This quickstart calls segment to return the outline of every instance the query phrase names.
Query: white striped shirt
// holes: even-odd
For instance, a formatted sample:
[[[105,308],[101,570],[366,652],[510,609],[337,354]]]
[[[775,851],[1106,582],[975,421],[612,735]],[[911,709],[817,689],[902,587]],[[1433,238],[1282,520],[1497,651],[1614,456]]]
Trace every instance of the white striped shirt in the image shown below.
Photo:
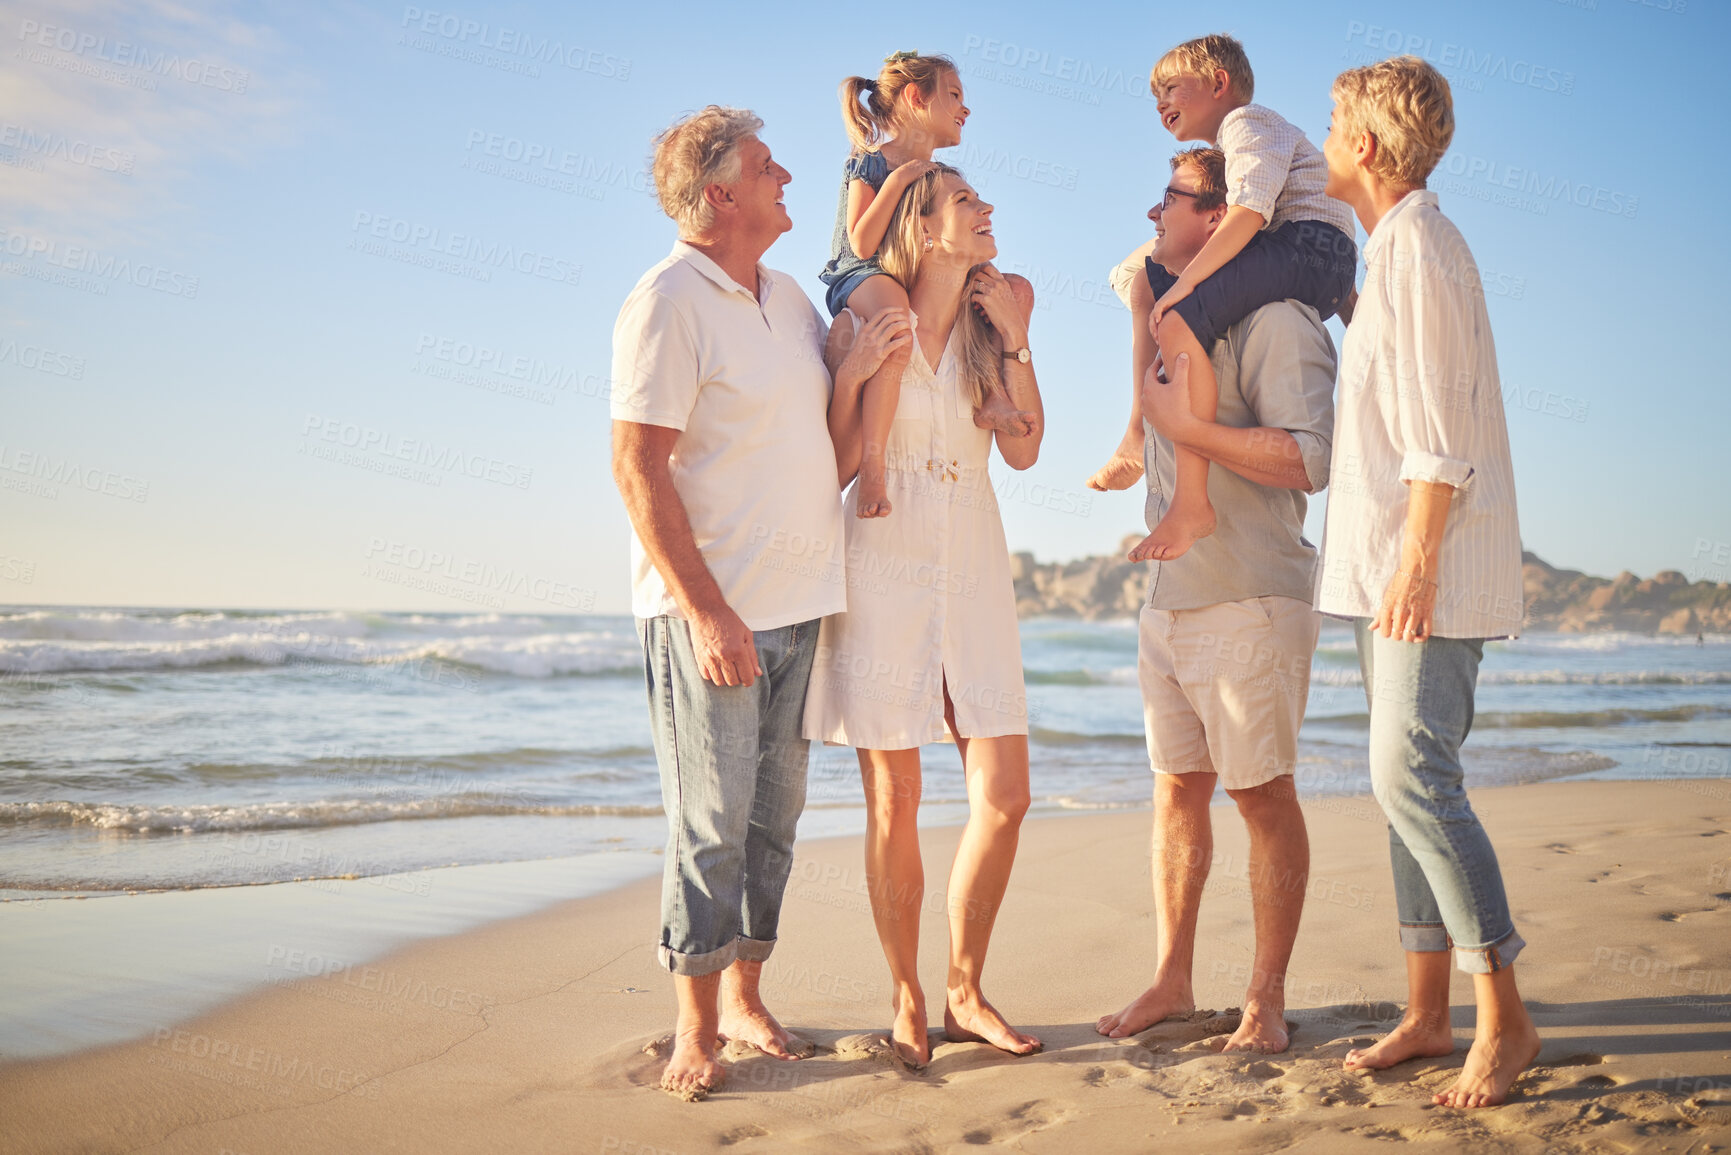
[[[1226,114],[1217,133],[1218,144],[1224,154],[1228,205],[1241,205],[1262,215],[1267,230],[1297,220],[1320,221],[1334,226],[1351,238],[1356,234],[1351,208],[1324,194],[1327,175],[1326,160],[1300,129],[1275,112],[1260,105],[1247,104]]]
[[[1434,635],[1455,638],[1517,637],[1523,618],[1521,552],[1512,466],[1494,345],[1477,266],[1459,230],[1439,211],[1436,193],[1416,189],[1383,216],[1363,248],[1368,272],[1343,344],[1328,504],[1316,607],[1339,617],[1375,617],[1385,588],[1398,569],[1408,504],[1408,481],[1421,480],[1455,485],[1440,550]]]

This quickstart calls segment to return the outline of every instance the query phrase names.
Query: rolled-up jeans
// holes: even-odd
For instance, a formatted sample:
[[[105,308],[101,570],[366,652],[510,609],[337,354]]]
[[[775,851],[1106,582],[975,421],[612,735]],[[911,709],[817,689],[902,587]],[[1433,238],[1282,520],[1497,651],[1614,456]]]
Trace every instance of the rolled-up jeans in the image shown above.
[[[800,735],[805,697],[817,644],[819,619],[753,634],[762,674],[749,686],[716,685],[702,678],[686,619],[661,616],[638,620],[663,803],[669,826],[664,865],[659,962],[674,974],[698,976],[720,971],[737,959],[764,960],[774,948],[798,819],[804,807],[809,742]]]
[[[1457,968],[1468,973],[1491,973],[1510,965],[1526,944],[1514,929],[1495,852],[1465,793],[1459,751],[1473,721],[1476,678],[1483,651],[1483,640],[1434,637],[1418,643],[1384,637],[1371,630],[1368,617],[1353,621],[1370,717],[1369,760],[1373,793],[1387,816],[1393,879],[1402,947],[1415,953],[1454,949]]]

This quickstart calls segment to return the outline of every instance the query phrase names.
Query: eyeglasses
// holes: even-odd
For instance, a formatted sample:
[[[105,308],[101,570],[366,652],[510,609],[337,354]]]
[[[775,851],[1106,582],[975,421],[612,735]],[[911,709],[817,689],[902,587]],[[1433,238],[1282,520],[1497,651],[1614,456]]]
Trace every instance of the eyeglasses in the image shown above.
[[[1190,192],[1167,186],[1164,191],[1163,199],[1160,206],[1163,211],[1172,207],[1176,202],[1176,197],[1185,197],[1193,200],[1199,198],[1200,193]]]

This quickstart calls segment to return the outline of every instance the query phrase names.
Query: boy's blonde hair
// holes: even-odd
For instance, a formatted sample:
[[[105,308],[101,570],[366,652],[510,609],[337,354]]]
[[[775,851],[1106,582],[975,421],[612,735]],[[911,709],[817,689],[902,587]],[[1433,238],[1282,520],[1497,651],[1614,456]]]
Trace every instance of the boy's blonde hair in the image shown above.
[[[1224,70],[1228,75],[1232,92],[1244,102],[1249,102],[1254,96],[1254,76],[1242,43],[1226,34],[1212,34],[1183,42],[1166,52],[1155,64],[1150,75],[1150,89],[1157,97],[1168,82],[1182,76],[1193,76],[1212,82],[1215,70]]]
[[[704,197],[704,190],[710,183],[730,184],[740,179],[741,162],[738,143],[762,130],[764,121],[748,110],[712,105],[689,115],[655,136],[652,170],[657,196],[664,213],[677,223],[681,237],[699,237],[713,223],[714,210]]]
[[[1332,96],[1336,103],[1337,129],[1350,141],[1367,131],[1377,142],[1376,152],[1367,169],[1388,185],[1399,188],[1422,188],[1450,145],[1455,126],[1450,85],[1435,67],[1417,56],[1403,55],[1340,73],[1332,85]]]
[[[912,52],[898,52],[887,57],[877,79],[855,76],[844,79],[839,91],[845,128],[856,152],[866,152],[890,137],[894,129],[897,103],[902,92],[910,83],[927,99],[933,98],[946,75],[957,72],[954,62],[946,55],[923,56]]]

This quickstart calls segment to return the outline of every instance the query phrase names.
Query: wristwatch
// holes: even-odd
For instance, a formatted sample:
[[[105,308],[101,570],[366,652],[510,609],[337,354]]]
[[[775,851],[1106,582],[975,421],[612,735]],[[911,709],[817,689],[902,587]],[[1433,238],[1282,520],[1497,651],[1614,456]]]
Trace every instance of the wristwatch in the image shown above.
[[[1002,357],[1008,359],[1012,358],[1023,364],[1029,363],[1031,359],[1031,350],[1025,345],[1017,350],[1006,350],[1002,353]]]

